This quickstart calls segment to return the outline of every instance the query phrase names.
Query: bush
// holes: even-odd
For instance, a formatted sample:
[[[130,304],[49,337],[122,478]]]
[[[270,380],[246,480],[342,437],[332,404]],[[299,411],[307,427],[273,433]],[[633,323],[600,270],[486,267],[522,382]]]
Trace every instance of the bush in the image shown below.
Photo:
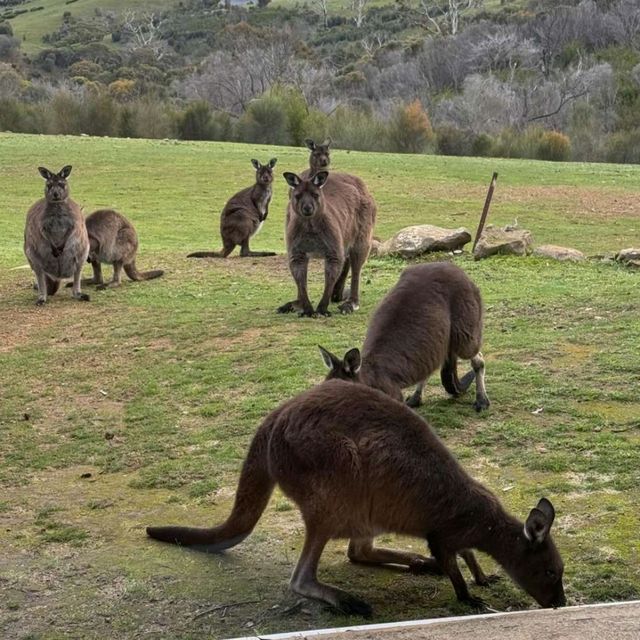
[[[571,145],[569,137],[562,133],[555,131],[545,131],[540,136],[538,144],[536,157],[541,160],[556,161],[565,161],[569,159],[571,150]]]
[[[492,155],[494,142],[492,138],[488,134],[481,133],[474,138],[471,149],[472,155],[476,156],[487,157]]]
[[[445,126],[437,130],[436,138],[437,142],[437,152],[442,155],[459,156],[464,156],[471,155],[471,151],[470,136],[465,132],[451,126]]]
[[[266,95],[251,102],[249,106],[237,124],[237,137],[243,141],[264,144],[286,145],[290,143],[286,113],[279,98],[274,96]]]
[[[409,104],[399,107],[394,114],[389,125],[390,150],[404,153],[422,153],[433,140],[434,136],[430,121],[419,100],[415,100]]]
[[[353,109],[346,107],[339,107],[334,113],[329,122],[329,132],[336,146],[349,149],[372,151],[383,151],[387,150],[388,131],[385,125],[372,114],[366,111]]]
[[[213,126],[211,118],[211,109],[208,103],[204,101],[198,101],[189,105],[183,113],[178,117],[177,128],[178,137],[185,140],[209,140],[213,139]]]
[[[606,157],[609,162],[620,163],[629,163],[640,164],[640,127],[629,131],[622,131],[612,134],[607,141],[606,146]]]

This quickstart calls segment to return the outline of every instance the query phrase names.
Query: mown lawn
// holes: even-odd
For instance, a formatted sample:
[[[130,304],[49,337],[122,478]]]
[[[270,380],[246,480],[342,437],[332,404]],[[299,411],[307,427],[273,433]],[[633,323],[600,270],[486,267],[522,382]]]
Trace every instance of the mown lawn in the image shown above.
[[[213,524],[227,515],[246,446],[261,418],[284,399],[320,381],[324,373],[316,344],[340,352],[361,342],[374,305],[395,282],[405,263],[391,259],[371,259],[364,272],[362,309],[352,316],[312,320],[274,314],[275,307],[295,292],[283,256],[284,180],[278,177],[270,218],[252,246],[281,254],[271,259],[186,260],[188,251],[218,247],[218,214],[227,196],[253,180],[250,158],[278,157],[277,172],[305,167],[305,150],[229,144],[0,135],[0,464],[0,636],[15,638],[216,638],[359,623],[289,594],[286,585],[301,546],[303,529],[295,507],[277,493],[251,538],[223,556],[204,555],[147,541],[143,526],[153,523]],[[610,263],[562,264],[536,258],[498,258],[477,263],[465,255],[455,259],[481,287],[487,308],[485,346],[490,412],[477,416],[470,396],[452,402],[433,380],[421,411],[473,475],[491,487],[509,509],[523,518],[542,494],[552,499],[558,513],[554,532],[566,564],[566,589],[570,604],[640,598],[640,443],[639,274]],[[515,220],[541,243],[569,244],[593,256],[640,244],[640,167],[569,164],[335,152],[334,166],[363,176],[380,205],[377,235],[384,238],[406,224],[424,222],[475,229],[492,170],[501,173],[490,220],[499,225]],[[36,166],[58,170],[67,163],[74,165],[70,181],[73,196],[86,210],[115,205],[135,223],[141,239],[138,267],[167,269],[165,277],[148,283],[126,283],[120,290],[93,292],[91,303],[75,302],[66,290],[38,310],[22,250],[23,215],[44,188]],[[345,558],[346,543],[338,540],[325,551],[320,576],[371,601],[378,621],[471,613],[455,601],[448,579],[351,566]],[[480,594],[497,610],[532,607],[531,600],[506,578]],[[382,544],[421,550],[421,542],[384,536]],[[320,295],[321,266],[311,268],[314,300]]]

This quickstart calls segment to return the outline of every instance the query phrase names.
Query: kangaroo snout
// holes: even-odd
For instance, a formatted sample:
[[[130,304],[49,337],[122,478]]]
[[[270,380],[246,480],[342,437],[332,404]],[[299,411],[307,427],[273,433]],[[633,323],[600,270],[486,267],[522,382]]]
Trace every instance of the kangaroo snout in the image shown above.
[[[307,216],[311,216],[313,213],[313,206],[310,204],[305,204],[301,207],[301,211],[303,215]]]

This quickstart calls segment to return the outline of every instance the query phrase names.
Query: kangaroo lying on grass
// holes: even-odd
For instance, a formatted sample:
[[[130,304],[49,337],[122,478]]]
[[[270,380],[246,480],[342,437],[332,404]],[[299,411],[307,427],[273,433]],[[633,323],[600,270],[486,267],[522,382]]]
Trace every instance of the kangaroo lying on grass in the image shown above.
[[[407,267],[402,273],[398,282],[379,304],[369,324],[361,355],[358,349],[350,349],[341,360],[321,346],[320,350],[324,361],[329,370],[327,379],[335,378],[359,382],[381,390],[396,399],[402,401],[402,389],[417,383],[416,391],[406,400],[410,407],[418,407],[421,403],[422,392],[428,378],[435,370],[440,369],[442,383],[447,392],[457,397],[466,391],[475,378],[476,384],[475,410],[480,411],[490,406],[484,383],[485,366],[481,352],[483,313],[480,291],[462,269],[450,263],[440,262]],[[457,358],[471,359],[472,370],[459,379],[457,372]]]
[[[46,181],[45,198],[37,201],[29,210],[27,214],[24,238],[24,252],[37,278],[38,299],[35,304],[40,305],[45,303],[48,295],[55,295],[60,285],[60,281],[65,278],[73,277],[73,297],[80,300],[89,301],[89,295],[81,293],[81,273],[89,251],[89,243],[84,218],[80,208],[69,196],[69,188],[67,179],[73,168],[68,164],[57,175],[43,167],[39,167],[39,172]]]
[[[421,417],[402,404],[392,400],[378,390],[332,379],[282,404],[263,421],[252,441],[241,472],[233,510],[225,522],[212,528],[148,527],[147,534],[152,538],[182,545],[197,545],[206,551],[219,552],[237,545],[251,533],[267,504],[276,484],[298,505],[306,526],[305,544],[289,585],[296,593],[323,601],[344,613],[371,614],[371,607],[361,599],[317,580],[317,566],[328,540],[338,538],[369,541],[373,536],[386,532],[425,538],[433,555],[431,563],[449,576],[458,599],[476,606],[482,603],[471,595],[456,563],[456,553],[474,547],[491,555],[519,585],[543,607],[564,606],[563,562],[549,532],[555,517],[553,505],[543,497],[524,523],[508,514],[490,491],[469,476]],[[353,552],[369,563],[394,563],[398,554],[404,559],[407,554],[355,545]]]
[[[359,308],[359,284],[361,270],[369,254],[376,213],[375,203],[362,182],[362,189],[352,183],[334,181],[330,190],[325,189],[329,176],[329,172],[321,171],[306,180],[293,173],[285,172],[284,177],[292,189],[286,215],[286,240],[290,269],[298,290],[298,298],[277,308],[279,313],[286,313],[298,310],[300,316],[330,315],[328,309],[329,301],[342,302],[338,308],[343,313],[350,313]],[[310,255],[322,256],[325,261],[325,285],[323,295],[316,309],[311,305],[307,290],[307,272]],[[348,300],[343,301],[344,285],[351,268],[351,287]]]
[[[138,246],[138,240],[136,232],[132,224],[123,216],[115,210],[106,209],[95,211],[86,218],[86,225],[90,246],[88,260],[91,264],[93,269],[93,279],[83,279],[83,284],[96,284],[100,288],[106,288],[102,277],[101,263],[113,264],[113,280],[107,285],[113,287],[120,286],[121,282],[122,268],[131,280],[138,281],[153,279],[162,276],[164,272],[160,270],[155,270],[139,273],[135,263]]]
[[[220,229],[223,245],[222,252],[208,252],[204,251],[191,253],[187,257],[203,258],[208,257],[218,257],[227,258],[238,244],[241,248],[240,257],[264,257],[277,255],[273,252],[261,252],[251,251],[249,247],[249,240],[258,233],[267,217],[269,204],[272,196],[273,169],[278,159],[272,158],[266,166],[254,159],[251,161],[256,170],[256,181],[254,185],[240,191],[230,198],[222,211],[220,223]]]

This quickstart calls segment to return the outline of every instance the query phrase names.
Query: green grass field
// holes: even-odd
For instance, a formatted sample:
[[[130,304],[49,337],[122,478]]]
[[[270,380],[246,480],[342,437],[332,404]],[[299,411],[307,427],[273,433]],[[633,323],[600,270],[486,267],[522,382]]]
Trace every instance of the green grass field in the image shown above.
[[[365,622],[333,614],[320,605],[291,596],[286,586],[301,546],[303,527],[295,506],[277,492],[251,537],[223,556],[205,555],[147,541],[143,526],[162,523],[211,524],[225,519],[247,445],[261,418],[282,401],[320,381],[325,373],[316,344],[340,352],[360,343],[375,305],[394,283],[406,263],[393,259],[371,259],[364,270],[361,310],[353,315],[310,320],[275,314],[276,305],[292,298],[294,289],[283,255],[283,220],[287,191],[280,172],[306,166],[305,150],[233,144],[0,135],[0,437],[0,635],[9,638],[219,638]],[[542,494],[552,499],[558,512],[554,535],[566,563],[565,586],[570,604],[640,598],[640,453],[639,274],[612,263],[563,264],[536,258],[497,258],[475,263],[467,254],[455,259],[481,287],[486,307],[484,350],[491,410],[476,416],[471,395],[451,401],[433,379],[420,412],[473,475],[491,487],[509,510],[523,518]],[[640,244],[640,167],[335,152],[334,166],[363,176],[380,206],[376,234],[384,239],[405,225],[421,222],[475,229],[492,171],[501,174],[489,220],[500,225],[516,220],[541,243],[569,244],[593,256]],[[116,206],[134,222],[141,240],[138,267],[166,269],[164,278],[92,294],[91,303],[74,302],[67,289],[38,309],[22,249],[25,210],[43,193],[37,165],[56,170],[72,163],[71,194],[89,212],[98,207]],[[345,541],[335,541],[323,555],[320,577],[365,598],[375,607],[375,622],[472,613],[456,602],[448,579],[349,565]],[[280,253],[269,259],[186,260],[189,251],[219,247],[218,214],[228,196],[254,179],[249,158],[265,160],[278,156],[277,178],[270,217],[252,247]],[[506,579],[485,589],[471,589],[499,611],[534,606],[527,595]],[[421,541],[382,536],[381,544],[423,550]],[[321,288],[321,264],[311,267],[312,298],[317,301]],[[495,569],[490,558],[480,557],[487,572]]]

